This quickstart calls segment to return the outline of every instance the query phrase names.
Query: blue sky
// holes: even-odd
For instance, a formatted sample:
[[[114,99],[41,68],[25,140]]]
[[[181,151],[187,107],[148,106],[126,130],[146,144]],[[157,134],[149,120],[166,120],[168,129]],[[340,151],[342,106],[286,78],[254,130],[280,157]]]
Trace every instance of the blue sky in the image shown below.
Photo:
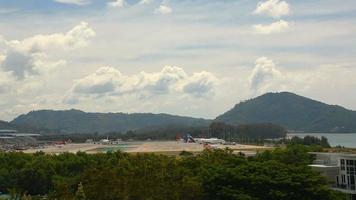
[[[341,3],[336,0],[156,0],[117,0],[113,1],[97,0],[0,0],[0,99],[1,119],[9,120],[19,114],[38,109],[66,109],[75,108],[87,111],[106,112],[162,112],[199,117],[214,118],[240,101],[268,92],[290,91],[332,104],[338,104],[356,111],[356,82],[354,78],[356,74],[356,1],[346,0]]]

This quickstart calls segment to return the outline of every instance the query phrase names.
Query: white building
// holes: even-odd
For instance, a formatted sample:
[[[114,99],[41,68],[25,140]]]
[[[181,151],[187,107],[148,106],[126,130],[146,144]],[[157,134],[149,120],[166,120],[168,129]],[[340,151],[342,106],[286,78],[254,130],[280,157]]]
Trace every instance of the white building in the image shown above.
[[[328,153],[312,152],[311,154],[315,156],[314,161],[312,165],[310,165],[313,169],[318,171],[329,179],[330,182],[333,189],[349,194],[352,200],[356,199],[356,189],[355,185],[356,173],[356,154],[338,153]]]

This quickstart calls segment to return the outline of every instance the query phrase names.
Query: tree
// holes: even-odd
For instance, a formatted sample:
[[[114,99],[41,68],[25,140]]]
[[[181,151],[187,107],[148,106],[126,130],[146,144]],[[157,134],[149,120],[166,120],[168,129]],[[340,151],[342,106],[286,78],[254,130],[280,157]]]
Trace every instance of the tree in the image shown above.
[[[75,200],[86,200],[86,197],[82,183],[81,182],[78,184],[78,188],[75,195]]]

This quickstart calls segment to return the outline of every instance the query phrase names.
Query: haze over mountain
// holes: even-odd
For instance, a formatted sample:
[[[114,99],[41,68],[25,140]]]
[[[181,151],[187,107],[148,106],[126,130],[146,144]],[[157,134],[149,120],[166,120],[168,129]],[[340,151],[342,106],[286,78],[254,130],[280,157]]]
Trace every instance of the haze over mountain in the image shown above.
[[[10,123],[19,126],[32,127],[40,131],[47,133],[90,133],[125,132],[131,130],[137,130],[147,128],[155,128],[171,126],[192,127],[208,126],[210,122],[209,120],[178,116],[166,114],[136,113],[131,114],[121,113],[89,113],[74,109],[62,111],[46,110],[33,111],[16,118]]]
[[[288,92],[283,92],[279,93],[268,93],[253,99],[242,102],[236,105],[232,109],[216,118],[217,121],[221,121],[229,124],[236,125],[250,123],[275,123],[283,126],[289,130],[309,132],[329,132],[333,133],[342,132],[356,132],[356,112],[336,105],[330,105]]]

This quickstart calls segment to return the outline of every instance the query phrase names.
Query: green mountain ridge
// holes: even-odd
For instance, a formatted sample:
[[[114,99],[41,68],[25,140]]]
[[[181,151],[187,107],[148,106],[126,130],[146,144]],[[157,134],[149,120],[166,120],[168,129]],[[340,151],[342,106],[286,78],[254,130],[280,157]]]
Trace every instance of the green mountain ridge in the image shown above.
[[[238,103],[234,108],[219,116],[214,120],[236,126],[245,124],[270,123],[280,125],[289,130],[320,133],[356,133],[356,111],[348,110],[340,106],[327,104],[288,92],[282,92],[280,93],[268,93],[252,99]],[[20,131],[63,134],[70,133],[96,133],[119,132],[123,133],[131,130],[141,132],[145,130],[162,130],[168,127],[175,127],[181,129],[199,127],[203,127],[207,128],[212,121],[207,119],[177,116],[178,115],[143,113],[92,113],[73,109],[71,110],[45,110],[33,111],[19,116],[10,122],[0,121],[0,129],[16,129]]]
[[[309,132],[342,133],[349,133],[356,132],[356,111],[348,110],[340,106],[334,105],[330,105],[314,100],[288,92],[283,92],[279,93],[268,93],[252,99],[236,104],[235,107],[223,114],[217,117],[215,121],[220,121],[229,124],[234,125],[254,123],[272,123],[281,125],[289,130]]]
[[[8,122],[4,121],[1,121],[0,119],[0,130],[11,130],[16,129],[18,128],[14,125]]]
[[[39,131],[47,133],[90,133],[125,132],[131,130],[137,130],[150,127],[163,127],[172,125],[173,126],[192,127],[209,126],[210,120],[187,117],[165,114],[139,113],[128,114],[124,113],[89,113],[73,109],[71,110],[58,111],[50,110],[42,110],[29,112],[28,114],[21,115],[9,123],[18,126],[31,127]]]

